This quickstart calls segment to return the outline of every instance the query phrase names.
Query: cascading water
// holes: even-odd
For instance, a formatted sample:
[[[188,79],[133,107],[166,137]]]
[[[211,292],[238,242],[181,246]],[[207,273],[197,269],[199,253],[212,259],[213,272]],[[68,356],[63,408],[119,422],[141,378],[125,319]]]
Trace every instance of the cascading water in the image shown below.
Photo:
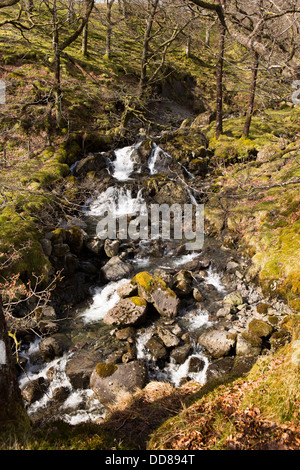
[[[134,155],[135,149],[136,151],[136,146],[128,146],[123,148],[115,150],[115,159],[112,164],[113,168],[112,176],[116,179],[120,181],[128,181],[130,178],[130,176],[134,170],[135,162]]]
[[[65,366],[72,353],[68,353],[60,358],[38,367],[33,366],[29,360],[25,372],[20,379],[21,387],[30,380],[40,377],[46,378],[50,372],[55,375],[51,383],[51,388],[41,399],[36,401],[28,410],[29,414],[45,407],[53,398],[52,394],[58,386],[68,389],[69,395],[59,410],[60,418],[72,424],[100,418],[104,416],[105,412],[99,401],[94,399],[91,389],[74,390],[65,372]],[[134,196],[127,185],[118,185],[130,181],[130,175],[135,171],[136,165],[135,152],[139,146],[130,146],[115,151],[115,160],[111,163],[112,169],[111,173],[117,183],[100,194],[93,200],[88,200],[84,208],[83,215],[88,218],[102,217],[107,211],[117,217],[132,214],[141,213],[145,204],[141,190],[137,191]],[[206,372],[209,362],[198,344],[193,344],[189,355],[183,364],[178,364],[171,358],[162,370],[153,361],[145,345],[153,333],[153,326],[143,329],[139,329],[136,340],[137,358],[148,364],[150,379],[170,382],[176,386],[180,385],[183,379],[187,378],[205,384]],[[92,299],[90,305],[81,311],[79,317],[84,329],[91,325],[101,323],[105,315],[120,299],[116,289],[130,279],[123,279],[116,282],[110,282],[103,286],[96,286],[92,292]],[[150,271],[156,268],[180,270],[187,263],[196,259],[200,253],[194,252],[185,255],[174,257],[171,248],[162,259],[153,259],[144,256],[140,259],[136,258],[130,261],[136,272],[141,269]],[[179,311],[179,318],[183,320],[187,330],[194,331],[210,325],[208,312],[199,309],[192,312],[185,310]],[[156,165],[160,156],[171,158],[169,155],[165,154],[159,146],[154,145],[148,161],[148,169],[151,176],[157,173]],[[217,273],[210,268],[207,273],[205,283],[214,285],[219,292],[223,292],[224,288]],[[192,358],[196,358],[203,363],[201,370],[194,372],[190,370],[190,362]],[[148,241],[140,241],[141,246],[150,242]],[[194,201],[193,195],[190,193],[192,204]],[[39,348],[36,343],[33,347]]]

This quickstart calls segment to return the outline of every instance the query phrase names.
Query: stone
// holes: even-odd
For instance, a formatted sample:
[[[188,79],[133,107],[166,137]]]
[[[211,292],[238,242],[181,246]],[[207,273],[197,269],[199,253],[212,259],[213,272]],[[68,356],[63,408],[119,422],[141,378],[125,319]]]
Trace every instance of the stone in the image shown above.
[[[196,356],[192,356],[189,361],[189,367],[188,369],[189,373],[196,373],[200,372],[204,369],[205,365],[205,361],[202,359]]]
[[[117,295],[118,293],[119,297],[124,298],[128,297],[135,296],[138,294],[138,290],[136,285],[133,285],[130,281],[124,284],[123,284],[117,288]]]
[[[93,370],[96,365],[102,358],[100,354],[90,353],[86,353],[82,351],[79,351],[72,357],[67,361],[65,372],[72,386],[76,389],[84,389],[89,387],[90,377]]]
[[[104,240],[97,238],[89,238],[86,242],[86,246],[88,250],[94,254],[98,255],[102,253],[104,248]]]
[[[64,350],[63,344],[57,339],[53,337],[49,337],[44,339],[39,343],[39,349],[41,353],[43,360],[47,362],[52,361],[53,359],[62,355]]]
[[[72,226],[66,233],[66,241],[70,248],[72,252],[76,254],[80,254],[84,245],[84,241],[88,238],[88,236],[85,231],[81,228],[76,226]]]
[[[135,297],[130,297],[122,299],[112,308],[107,312],[103,319],[104,323],[108,325],[117,326],[136,326],[140,325],[144,323],[146,319],[148,303],[142,298],[137,296]]]
[[[25,385],[22,389],[21,392],[23,397],[29,405],[41,398],[47,389],[49,385],[49,381],[43,377],[39,377],[38,379],[32,380]]]
[[[214,361],[208,366],[206,375],[207,379],[208,382],[219,378],[230,373],[234,364],[235,358],[233,357],[228,356],[226,357],[220,358],[215,361]]]
[[[264,321],[259,319],[255,319],[251,320],[248,326],[248,329],[250,333],[256,335],[261,338],[265,338],[271,335],[273,331],[273,327],[271,325]]]
[[[170,356],[175,362],[179,364],[183,364],[186,360],[191,350],[192,349],[190,344],[187,343],[186,345],[180,346],[176,348],[171,351]]]
[[[237,335],[236,348],[236,354],[241,356],[243,355],[247,356],[249,355],[253,355],[258,356],[261,352],[262,344],[262,340],[258,336],[252,335],[246,332],[242,332],[244,333],[240,333]]]
[[[197,302],[201,302],[205,301],[205,297],[204,296],[200,291],[198,288],[194,288],[193,291],[193,297]]]
[[[52,395],[52,399],[57,402],[62,402],[66,400],[69,395],[70,391],[68,387],[62,386],[54,389]]]
[[[149,272],[140,272],[134,276],[134,278],[130,281],[135,285],[137,285],[138,289],[139,296],[144,298],[147,302],[152,303],[155,308],[159,314],[165,317],[173,318],[177,315],[180,303],[180,300],[177,296],[174,291],[167,287],[166,283],[163,280],[156,276],[152,276]]]
[[[106,168],[107,163],[106,156],[105,154],[101,153],[94,153],[96,154],[89,155],[81,160],[80,161],[76,166],[74,170],[74,175],[82,177],[86,176],[89,172],[93,171],[98,172]]]
[[[38,324],[39,329],[42,334],[45,335],[51,335],[58,332],[59,330],[59,326],[56,322],[45,319],[46,320],[41,320]]]
[[[155,361],[166,358],[167,356],[167,350],[164,344],[161,339],[155,336],[153,336],[147,341],[146,346],[146,347],[149,351]]]
[[[100,402],[104,405],[108,405],[115,402],[120,394],[126,392],[131,394],[138,390],[143,388],[146,385],[148,378],[147,370],[143,362],[135,360],[127,363],[119,364],[98,363],[93,370],[90,379],[90,386]]]
[[[228,318],[230,315],[231,317],[231,308],[230,306],[226,306],[224,307],[219,309],[216,314],[218,318],[223,318],[221,317]]]
[[[169,328],[161,326],[160,325],[157,329],[157,333],[160,338],[163,342],[164,344],[167,348],[179,346],[180,340]]]
[[[213,358],[219,358],[227,355],[231,352],[235,345],[236,341],[236,334],[231,334],[224,330],[213,329],[205,332],[198,338],[198,342],[210,353]]]
[[[70,250],[69,245],[65,243],[57,243],[52,245],[52,256],[60,258],[65,256]]]
[[[111,258],[117,255],[119,251],[120,244],[119,240],[114,240],[106,239],[104,245],[104,250],[106,255],[110,258]]]
[[[102,278],[105,282],[116,281],[129,277],[132,273],[133,269],[131,265],[124,262],[117,256],[113,256],[101,269],[101,274]]]
[[[52,252],[52,244],[50,240],[46,238],[44,238],[40,240],[40,243],[44,252],[44,254],[48,257],[50,257]]]
[[[44,305],[46,306],[39,307],[36,311],[37,318],[43,320],[41,319],[55,320],[57,317],[55,309],[52,306],[48,305]]]
[[[228,305],[229,305],[232,307],[236,307],[243,304],[243,298],[241,294],[237,291],[235,292],[233,292],[225,296],[223,300],[223,304]]]
[[[117,339],[121,340],[126,340],[129,338],[134,338],[136,335],[136,329],[132,327],[127,327],[116,331],[115,335]]]
[[[66,255],[64,261],[64,267],[68,274],[74,274],[79,268],[80,264],[78,259],[76,255],[69,253],[67,254]]]

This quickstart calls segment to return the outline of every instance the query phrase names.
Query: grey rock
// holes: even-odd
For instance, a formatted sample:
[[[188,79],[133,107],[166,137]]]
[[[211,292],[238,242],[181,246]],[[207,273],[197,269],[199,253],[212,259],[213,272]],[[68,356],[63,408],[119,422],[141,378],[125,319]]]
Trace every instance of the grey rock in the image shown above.
[[[125,364],[111,364],[109,367],[107,363],[98,364],[94,369],[91,375],[90,382],[90,386],[101,403],[107,405],[116,401],[119,395],[125,392],[133,393],[138,390],[143,388],[146,384],[148,379],[147,370],[143,362],[139,361],[132,361]]]
[[[224,330],[213,329],[205,332],[199,337],[198,342],[210,353],[213,358],[219,358],[227,355],[230,353],[236,342],[236,334],[230,334]]]
[[[113,281],[117,281],[121,279],[129,277],[132,273],[133,269],[131,265],[121,260],[118,256],[113,256],[101,269],[101,276],[105,282]]]
[[[121,326],[135,326],[140,325],[146,320],[147,310],[148,305],[146,301],[139,297],[129,297],[120,300],[114,307],[107,312],[103,319],[104,323],[108,325]]]

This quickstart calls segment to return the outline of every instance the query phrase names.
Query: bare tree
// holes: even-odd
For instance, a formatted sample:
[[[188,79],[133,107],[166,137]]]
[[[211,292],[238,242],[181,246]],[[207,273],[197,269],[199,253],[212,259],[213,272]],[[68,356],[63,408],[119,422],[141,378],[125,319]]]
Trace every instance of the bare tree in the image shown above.
[[[54,93],[55,103],[56,123],[58,127],[62,127],[64,122],[62,110],[61,70],[61,58],[63,51],[73,43],[81,34],[88,21],[94,5],[94,0],[86,0],[86,8],[82,15],[78,15],[74,24],[75,28],[73,32],[69,32],[69,26],[67,20],[68,15],[67,15],[65,10],[69,7],[57,0],[44,0],[44,3],[50,13],[51,17],[52,44],[54,59],[54,72],[55,78]]]
[[[107,58],[111,58],[111,49],[112,31],[113,27],[112,14],[112,9],[114,2],[114,0],[106,0],[107,5],[106,20],[106,50],[105,54]]]

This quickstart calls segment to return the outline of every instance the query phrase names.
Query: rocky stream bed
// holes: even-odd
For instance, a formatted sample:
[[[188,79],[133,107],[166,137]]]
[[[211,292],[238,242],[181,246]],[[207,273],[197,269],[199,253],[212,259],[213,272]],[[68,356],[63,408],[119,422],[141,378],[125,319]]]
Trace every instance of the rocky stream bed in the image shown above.
[[[143,204],[199,204],[203,202],[191,189],[191,180],[204,192],[210,181],[205,176],[205,164],[198,166],[204,173],[194,181],[193,167],[185,168],[157,145],[145,140],[137,144],[106,153],[91,154],[71,167],[72,174],[79,179],[93,176],[99,183],[98,192],[82,207],[82,216],[61,223],[58,229],[46,233],[41,243],[55,270],[62,269],[64,278],[56,290],[50,304],[40,309],[39,327],[41,336],[24,333],[19,382],[29,415],[34,422],[60,419],[72,424],[87,421],[97,422],[103,419],[107,409],[118,397],[119,393],[131,393],[138,388],[142,388],[150,381],[166,381],[178,387],[187,381],[204,383],[227,374],[241,375],[250,369],[259,355],[267,354],[290,340],[288,332],[282,326],[285,316],[290,313],[286,305],[276,300],[264,299],[259,288],[248,284],[246,276],[248,261],[241,253],[205,233],[203,249],[188,251],[183,240],[165,240],[158,238],[145,240],[101,239],[96,235],[96,227],[105,208],[113,215],[127,215],[128,220],[134,220]]]

